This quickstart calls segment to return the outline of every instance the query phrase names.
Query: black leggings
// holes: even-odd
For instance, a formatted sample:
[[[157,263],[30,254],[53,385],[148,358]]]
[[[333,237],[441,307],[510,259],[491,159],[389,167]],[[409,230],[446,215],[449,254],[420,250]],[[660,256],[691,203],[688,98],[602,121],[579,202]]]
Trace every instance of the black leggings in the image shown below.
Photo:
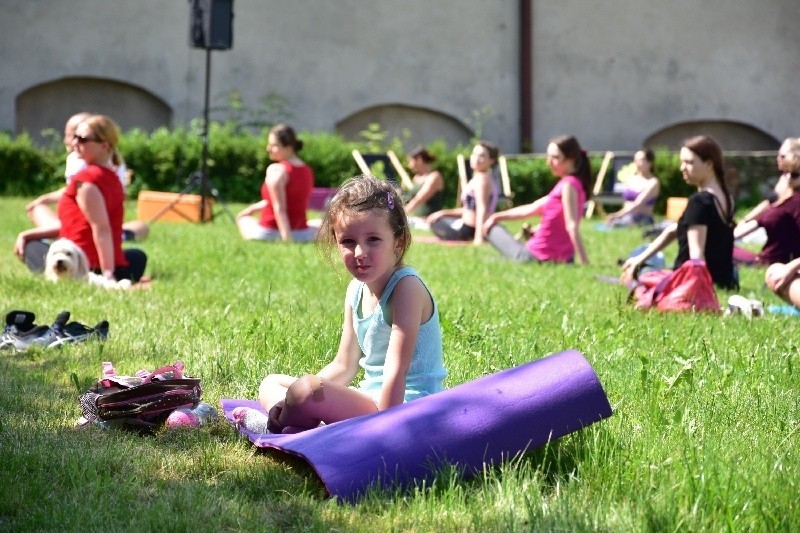
[[[147,256],[142,250],[135,248],[126,248],[123,251],[128,263],[128,267],[116,267],[114,271],[114,276],[116,280],[124,279],[128,279],[135,283],[137,283],[143,275],[147,264]],[[37,273],[44,272],[46,260],[46,256],[50,245],[50,241],[36,240],[31,240],[26,243],[24,254],[24,261],[30,270]],[[94,271],[99,274],[101,270],[95,269]]]
[[[469,241],[474,238],[475,228],[462,223],[462,219],[448,216],[442,216],[430,225],[430,229],[439,239],[447,241]]]

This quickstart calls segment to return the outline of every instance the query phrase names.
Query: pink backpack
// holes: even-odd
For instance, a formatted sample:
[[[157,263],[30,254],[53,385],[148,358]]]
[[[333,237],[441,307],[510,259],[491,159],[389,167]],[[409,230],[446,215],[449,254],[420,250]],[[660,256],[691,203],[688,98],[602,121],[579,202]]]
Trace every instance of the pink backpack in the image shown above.
[[[674,271],[662,270],[647,272],[638,277],[637,284],[632,291],[629,299],[635,299],[635,307],[639,309],[655,308],[661,311],[701,311],[720,312],[720,306],[713,285],[712,279],[704,261],[696,260],[688,260]]]

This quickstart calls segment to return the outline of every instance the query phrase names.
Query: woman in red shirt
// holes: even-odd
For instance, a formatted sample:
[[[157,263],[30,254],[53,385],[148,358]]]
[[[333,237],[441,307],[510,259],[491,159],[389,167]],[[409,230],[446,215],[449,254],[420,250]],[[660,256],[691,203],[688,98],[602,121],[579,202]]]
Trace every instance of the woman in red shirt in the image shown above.
[[[73,147],[87,166],[73,176],[58,202],[58,216],[61,228],[35,228],[20,233],[15,244],[15,253],[35,271],[42,271],[48,244],[41,240],[58,237],[70,239],[86,253],[90,269],[110,280],[129,279],[135,283],[139,281],[145,269],[147,257],[140,249],[123,250],[121,245],[125,194],[115,170],[120,161],[117,146],[119,134],[117,125],[108,116],[92,115],[77,126],[72,142]]]
[[[249,240],[276,241],[274,240],[307,242],[313,240],[318,229],[308,226],[306,214],[309,200],[314,183],[313,170],[296,155],[302,148],[303,142],[298,139],[293,129],[288,125],[280,124],[270,130],[266,149],[273,163],[268,166],[264,183],[261,190],[262,200],[243,209],[237,216],[237,226],[243,238]],[[253,216],[256,211],[261,211],[260,218]]]

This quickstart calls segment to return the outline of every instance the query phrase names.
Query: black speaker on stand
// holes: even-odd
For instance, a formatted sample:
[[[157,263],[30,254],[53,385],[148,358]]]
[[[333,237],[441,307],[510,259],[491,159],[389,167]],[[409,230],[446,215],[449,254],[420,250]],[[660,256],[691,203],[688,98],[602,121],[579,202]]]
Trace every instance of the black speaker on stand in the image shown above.
[[[210,90],[211,50],[226,50],[232,47],[233,29],[232,25],[233,15],[232,5],[234,0],[188,0],[190,6],[189,29],[189,45],[194,48],[201,48],[206,50],[203,123],[201,134],[202,141],[201,168],[187,177],[187,185],[172,201],[147,222],[153,222],[172,209],[180,200],[182,196],[195,189],[199,189],[201,200],[199,221],[204,222],[213,219],[213,212],[206,209],[209,196],[215,198],[235,224],[235,218],[221,197],[218,190],[208,176],[208,154],[209,100]]]

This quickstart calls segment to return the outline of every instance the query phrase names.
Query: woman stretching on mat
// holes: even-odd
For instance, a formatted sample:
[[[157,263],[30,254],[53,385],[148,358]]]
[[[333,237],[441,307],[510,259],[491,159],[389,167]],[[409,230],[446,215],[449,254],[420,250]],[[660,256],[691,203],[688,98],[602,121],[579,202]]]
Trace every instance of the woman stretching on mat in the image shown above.
[[[496,213],[489,217],[484,227],[489,242],[504,256],[516,262],[536,261],[569,263],[573,262],[576,251],[581,264],[588,264],[588,259],[579,230],[584,205],[591,180],[591,172],[589,159],[574,136],[560,136],[550,141],[547,148],[547,163],[551,171],[559,180],[550,193],[530,204],[516,207]],[[496,224],[501,221],[529,218],[536,215],[542,215],[541,222],[531,237],[522,245],[503,227]]]
[[[626,260],[622,267],[621,281],[626,284],[637,278],[639,270],[646,260],[677,239],[679,248],[673,269],[677,269],[685,262],[691,259],[705,261],[714,284],[727,290],[738,287],[738,278],[733,263],[733,201],[727,189],[722,150],[716,141],[710,137],[701,135],[687,139],[680,150],[681,170],[685,181],[699,190],[689,198],[686,209],[677,222],[668,227],[641,253]]]
[[[294,432],[386,409],[442,390],[446,371],[443,364],[441,331],[436,303],[428,289],[413,269],[403,265],[403,258],[410,245],[411,234],[401,199],[390,183],[367,176],[359,176],[344,183],[329,203],[320,227],[318,242],[329,249],[336,248],[346,268],[353,278],[346,292],[341,340],[335,358],[317,374],[298,378],[277,374],[267,376],[260,385],[259,400],[268,413],[268,429],[272,432]],[[247,429],[261,432],[267,417],[255,410],[240,407],[233,417]],[[364,368],[364,379],[355,387],[348,386],[360,370]]]
[[[464,207],[440,210],[430,215],[426,220],[432,232],[443,241],[472,241],[477,245],[482,244],[484,239],[484,225],[487,218],[495,211],[499,196],[499,188],[492,175],[492,170],[499,157],[499,150],[496,145],[487,141],[478,141],[471,153],[469,163],[472,170],[472,176],[461,194],[461,202]]]

